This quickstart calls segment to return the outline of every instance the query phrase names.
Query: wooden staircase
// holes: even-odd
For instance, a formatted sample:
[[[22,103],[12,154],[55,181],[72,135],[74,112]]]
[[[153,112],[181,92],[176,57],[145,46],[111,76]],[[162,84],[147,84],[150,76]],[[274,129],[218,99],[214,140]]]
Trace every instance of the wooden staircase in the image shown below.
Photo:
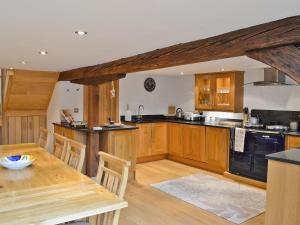
[[[59,73],[57,72],[31,71],[27,70],[2,70],[2,100],[3,104],[2,111],[3,122],[2,131],[2,144],[9,144],[22,143],[35,142],[38,140],[40,127],[46,127],[47,117],[47,109],[56,83],[58,79]]]

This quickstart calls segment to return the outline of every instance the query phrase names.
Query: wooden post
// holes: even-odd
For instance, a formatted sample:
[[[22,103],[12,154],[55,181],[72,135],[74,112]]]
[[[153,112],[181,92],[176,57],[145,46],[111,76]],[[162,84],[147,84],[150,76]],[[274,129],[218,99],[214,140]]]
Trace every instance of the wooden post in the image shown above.
[[[89,132],[87,138],[87,154],[86,167],[86,171],[88,176],[92,177],[96,176],[98,165],[99,140],[99,133],[97,132]],[[99,126],[99,90],[98,85],[96,86],[89,85],[88,88],[88,124],[89,128],[93,128],[95,126]]]

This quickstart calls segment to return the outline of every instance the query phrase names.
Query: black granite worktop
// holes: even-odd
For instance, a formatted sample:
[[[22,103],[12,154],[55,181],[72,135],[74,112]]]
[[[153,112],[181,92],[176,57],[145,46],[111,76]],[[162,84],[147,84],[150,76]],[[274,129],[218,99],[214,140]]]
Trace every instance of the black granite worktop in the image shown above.
[[[101,132],[110,131],[127,130],[138,129],[138,127],[134,126],[124,125],[117,127],[107,127],[103,126],[101,130],[95,130],[87,128],[76,128],[71,126],[67,124],[59,123],[52,123],[55,125],[63,127],[74,130],[81,132],[87,132],[85,133],[92,132]]]
[[[291,149],[289,150],[288,150],[276,153],[270,154],[265,157],[269,160],[271,160],[278,161],[288,163],[300,165],[300,149]]]
[[[142,119],[139,119],[135,117],[133,117],[131,121],[125,121],[124,117],[122,115],[121,120],[122,122],[126,122],[138,124],[141,123],[147,123],[166,122],[177,123],[184,124],[195,125],[204,126],[208,126],[224,128],[234,128],[239,126],[228,125],[230,124],[225,124],[221,122],[215,122],[195,121],[188,121],[183,119],[179,119],[172,117],[166,117],[162,115],[143,115]]]

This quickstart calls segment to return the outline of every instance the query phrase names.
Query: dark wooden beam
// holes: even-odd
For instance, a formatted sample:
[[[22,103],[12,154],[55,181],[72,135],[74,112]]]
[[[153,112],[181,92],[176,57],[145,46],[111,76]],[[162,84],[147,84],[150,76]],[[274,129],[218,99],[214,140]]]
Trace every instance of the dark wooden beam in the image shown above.
[[[102,64],[80,68],[62,72],[60,76],[59,80],[70,80],[95,77],[116,74],[123,74],[141,71],[170,67],[220,59],[245,55],[247,51],[264,48],[277,47],[283,45],[295,44],[300,43],[300,16],[295,16],[255,26],[234,31],[213,37],[172,46],[148,52],[134,56],[117,60]]]
[[[102,76],[87,78],[86,77],[79,79],[71,80],[72,83],[74,83],[86,85],[97,85],[112,81],[118,80],[126,77],[126,74],[114,74],[110,75]]]
[[[247,56],[256,60],[260,61],[285,73],[294,80],[299,83],[300,83],[300,49],[294,45],[286,45],[288,46],[283,46],[272,48],[253,50],[246,53]]]
[[[97,171],[98,165],[98,153],[100,150],[99,136],[99,132],[88,132],[87,137],[87,152],[86,171],[88,176],[93,177],[95,176]],[[99,87],[90,85],[88,88],[88,126],[90,129],[96,126],[99,126]]]

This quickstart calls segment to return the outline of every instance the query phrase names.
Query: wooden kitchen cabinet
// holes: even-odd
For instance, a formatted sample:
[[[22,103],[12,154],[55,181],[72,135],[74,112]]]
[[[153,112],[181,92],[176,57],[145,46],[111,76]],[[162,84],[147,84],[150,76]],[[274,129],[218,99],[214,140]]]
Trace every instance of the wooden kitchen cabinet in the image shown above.
[[[207,155],[205,143],[205,126],[201,126],[185,125],[183,128],[183,154],[184,158],[202,162],[207,162]]]
[[[286,150],[297,148],[300,148],[300,136],[297,136],[287,135],[285,139],[285,144]]]
[[[153,123],[151,131],[151,141],[152,139],[151,146],[151,155],[166,154],[167,154],[167,124],[165,123]]]
[[[226,128],[208,127],[206,127],[206,144],[207,162],[210,167],[215,169],[219,169],[221,171],[228,171],[229,149],[230,134],[230,130]]]
[[[213,73],[203,74],[195,74],[195,108],[198,110],[212,110],[234,112],[242,112],[243,106],[243,98],[244,72],[240,71],[232,71],[228,72]]]
[[[139,141],[137,152],[137,161],[138,163],[156,160],[166,158],[166,155],[168,151],[167,146],[167,124],[165,123],[140,123],[138,124],[134,124],[139,128],[138,133],[138,143]]]
[[[171,123],[169,124],[168,125],[168,144],[169,154],[172,155],[176,156],[183,157],[183,127],[186,126],[178,123]]]
[[[150,156],[151,154],[151,124],[147,124],[147,123],[145,124],[139,124],[138,126],[139,128],[138,133],[139,133],[138,137],[139,145],[138,143],[137,157],[143,157]]]

